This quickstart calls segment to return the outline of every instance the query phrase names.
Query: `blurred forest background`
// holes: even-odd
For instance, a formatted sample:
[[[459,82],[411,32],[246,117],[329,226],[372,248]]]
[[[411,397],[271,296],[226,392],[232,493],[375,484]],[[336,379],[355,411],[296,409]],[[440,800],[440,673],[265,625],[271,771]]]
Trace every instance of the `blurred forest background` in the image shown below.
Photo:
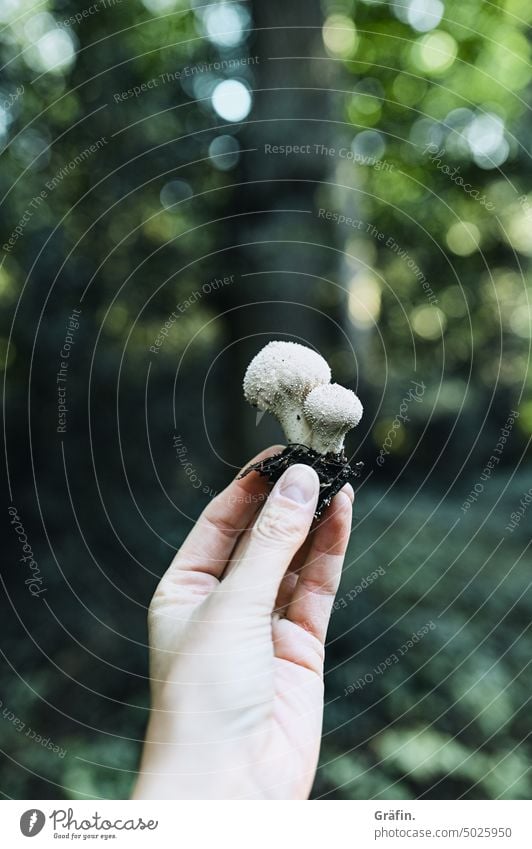
[[[334,379],[357,390],[366,412],[347,448],[366,467],[358,489],[352,543],[329,635],[324,743],[313,796],[323,798],[530,798],[530,519],[532,406],[530,380],[532,218],[529,5],[525,0],[313,0],[189,3],[178,0],[4,0],[0,5],[1,362],[5,377],[6,499],[20,518],[46,591],[32,598],[20,545],[6,508],[2,588],[2,669],[0,681],[0,792],[11,798],[124,798],[131,789],[148,708],[145,616],[151,593],[194,517],[250,456],[281,435],[268,416],[258,424],[241,396],[241,379],[248,360],[269,339],[285,338],[315,346],[331,363]],[[417,631],[421,633],[395,663],[392,658]],[[70,357],[58,384],[66,343]]]

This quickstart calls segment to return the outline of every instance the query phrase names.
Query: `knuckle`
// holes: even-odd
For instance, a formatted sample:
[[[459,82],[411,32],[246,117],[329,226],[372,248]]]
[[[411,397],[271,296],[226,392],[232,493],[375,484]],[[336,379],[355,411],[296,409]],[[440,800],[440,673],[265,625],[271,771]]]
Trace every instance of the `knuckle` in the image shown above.
[[[288,545],[304,537],[308,530],[307,524],[298,509],[287,509],[271,502],[262,512],[252,532],[256,540],[264,541],[270,544]]]
[[[305,593],[320,596],[334,596],[337,591],[340,579],[340,575],[334,575],[326,574],[320,579],[309,578],[302,575],[300,578],[300,584],[301,588]]]
[[[232,521],[231,517],[225,515],[222,508],[223,502],[220,496],[217,496],[209,506],[209,508],[204,512],[203,521],[206,526],[211,527],[216,531],[231,539],[243,530]]]

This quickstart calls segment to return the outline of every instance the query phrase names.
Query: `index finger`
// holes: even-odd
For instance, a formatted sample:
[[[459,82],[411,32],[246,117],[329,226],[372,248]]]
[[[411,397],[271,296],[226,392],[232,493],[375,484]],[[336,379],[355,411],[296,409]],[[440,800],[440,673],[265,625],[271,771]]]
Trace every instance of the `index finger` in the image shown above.
[[[201,572],[220,578],[231,555],[238,538],[246,529],[264,503],[270,488],[266,478],[254,471],[240,479],[236,478],[208,504],[178,551],[170,567],[172,569]],[[284,446],[274,445],[262,451],[245,466],[257,462],[283,450]]]

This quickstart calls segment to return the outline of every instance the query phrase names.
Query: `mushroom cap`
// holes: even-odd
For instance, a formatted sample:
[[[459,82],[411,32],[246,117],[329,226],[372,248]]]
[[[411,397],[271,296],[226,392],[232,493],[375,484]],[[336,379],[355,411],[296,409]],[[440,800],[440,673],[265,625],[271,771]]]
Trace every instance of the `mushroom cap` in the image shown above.
[[[312,425],[324,431],[329,430],[333,432],[341,430],[347,431],[358,424],[363,414],[363,406],[355,393],[341,385],[333,383],[316,387],[309,393],[304,403],[304,412],[306,417]]]
[[[330,368],[325,359],[313,350],[297,343],[280,341],[273,341],[266,345],[252,360],[245,373],[243,384],[245,398],[251,404],[264,411],[273,409],[278,403],[289,398],[301,403],[308,393],[320,385],[329,383],[331,376]]]

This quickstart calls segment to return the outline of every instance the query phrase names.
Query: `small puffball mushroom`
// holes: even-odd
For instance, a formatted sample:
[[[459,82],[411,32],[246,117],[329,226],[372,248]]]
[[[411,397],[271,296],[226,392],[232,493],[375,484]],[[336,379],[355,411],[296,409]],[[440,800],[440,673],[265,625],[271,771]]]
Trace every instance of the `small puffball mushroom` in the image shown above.
[[[312,428],[311,447],[320,454],[339,454],[343,448],[346,433],[358,424],[363,414],[363,408],[359,399],[354,392],[338,384],[328,384],[317,387],[309,393],[304,403],[304,413]]]
[[[298,443],[310,446],[310,429],[303,412],[303,403],[307,395],[318,386],[330,383],[331,373],[329,365],[318,353],[300,344],[291,342],[273,341],[266,345],[252,360],[246,371],[243,384],[244,394],[248,402],[262,411],[268,411],[274,414],[280,422],[289,443]]]

